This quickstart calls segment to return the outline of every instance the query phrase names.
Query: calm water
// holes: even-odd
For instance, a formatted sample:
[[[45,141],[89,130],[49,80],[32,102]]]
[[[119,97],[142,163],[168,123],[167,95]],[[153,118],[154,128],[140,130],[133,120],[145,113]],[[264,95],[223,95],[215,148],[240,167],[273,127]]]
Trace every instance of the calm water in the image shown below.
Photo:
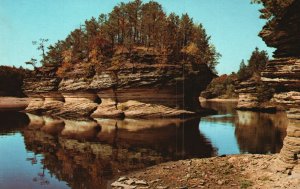
[[[23,188],[65,188],[82,189],[107,188],[110,184],[110,180],[114,177],[131,171],[140,169],[166,161],[197,157],[208,157],[225,154],[252,153],[276,153],[281,149],[287,123],[286,115],[282,113],[272,114],[234,111],[235,103],[202,103],[204,107],[216,110],[217,114],[196,119],[182,120],[178,119],[158,120],[108,120],[102,119],[82,121],[67,120],[21,113],[0,113],[0,189]]]

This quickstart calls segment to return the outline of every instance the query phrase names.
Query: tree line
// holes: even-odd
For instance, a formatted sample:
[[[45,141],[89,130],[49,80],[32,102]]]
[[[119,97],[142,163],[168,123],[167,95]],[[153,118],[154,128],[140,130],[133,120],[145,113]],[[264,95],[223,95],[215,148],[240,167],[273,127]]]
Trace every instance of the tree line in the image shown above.
[[[249,58],[247,65],[244,60],[241,61],[239,69],[237,73],[238,78],[241,82],[242,81],[246,80],[254,76],[258,76],[259,77],[261,72],[265,67],[269,59],[268,54],[265,50],[261,50],[261,51],[256,47],[254,51],[252,53],[250,59]]]
[[[252,53],[248,61],[246,62],[243,60],[241,61],[239,69],[236,73],[232,72],[230,75],[225,74],[212,80],[212,81],[204,92],[200,95],[205,98],[217,98],[215,97],[224,98],[237,98],[238,94],[235,91],[238,84],[242,82],[252,79],[256,81],[256,89],[259,94],[257,99],[260,101],[266,101],[272,96],[273,92],[268,86],[261,82],[260,77],[260,73],[264,70],[269,59],[267,52],[256,47]]]
[[[166,14],[160,4],[154,1],[144,3],[140,0],[135,0],[127,3],[121,3],[114,7],[112,11],[108,14],[100,14],[98,18],[93,17],[89,20],[86,20],[84,24],[70,33],[65,40],[60,40],[54,44],[48,47],[47,53],[45,53],[45,39],[35,42],[38,46],[38,50],[42,50],[42,64],[53,64],[66,67],[72,67],[73,64],[80,63],[105,64],[107,59],[113,57],[116,52],[120,51],[129,52],[138,47],[143,47],[146,51],[150,51],[159,54],[168,55],[170,63],[181,63],[187,60],[195,64],[207,64],[214,72],[220,55],[215,48],[210,42],[210,36],[208,36],[202,24],[196,24],[188,14],[183,14],[179,16],[174,13]],[[26,63],[36,65],[36,59],[32,59]]]

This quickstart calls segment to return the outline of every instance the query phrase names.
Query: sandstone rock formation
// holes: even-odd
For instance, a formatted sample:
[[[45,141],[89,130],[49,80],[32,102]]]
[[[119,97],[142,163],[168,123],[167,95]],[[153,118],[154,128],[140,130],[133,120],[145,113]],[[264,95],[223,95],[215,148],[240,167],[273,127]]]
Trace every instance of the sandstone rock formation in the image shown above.
[[[237,106],[238,109],[251,110],[258,109],[259,107],[259,103],[257,97],[256,86],[257,80],[247,80],[249,81],[245,81],[241,82],[236,88],[238,89],[236,90],[239,94],[239,98]]]
[[[26,95],[28,95],[32,100],[26,110],[28,112],[54,115],[67,118],[76,118],[80,119],[84,117],[105,118],[142,117],[165,117],[188,116],[193,115],[201,110],[198,98],[199,94],[209,83],[215,75],[211,71],[206,64],[201,64],[196,67],[189,65],[172,64],[172,63],[163,61],[163,55],[153,55],[150,62],[145,61],[149,55],[141,53],[136,55],[140,58],[132,58],[129,53],[121,53],[114,56],[111,61],[121,60],[125,62],[123,67],[112,67],[101,69],[94,67],[88,67],[83,64],[76,64],[73,70],[69,71],[62,77],[58,77],[57,72],[58,66],[46,64],[40,68],[36,69],[31,76],[25,79],[23,88]]]
[[[240,93],[239,94],[239,97],[237,107],[237,109],[242,110],[262,111],[265,112],[274,112],[277,110],[281,110],[281,108],[277,103],[268,101],[269,100],[262,100],[259,98],[265,94],[260,94],[260,89],[259,91],[261,80],[260,76],[259,78],[251,78],[248,80],[240,82],[236,87],[236,92]]]
[[[300,47],[300,1],[293,1],[290,6],[286,7],[281,17],[272,19],[272,27],[266,26],[264,28],[259,34],[268,46],[276,48],[274,55],[274,59],[268,62],[265,69],[261,74],[261,81],[267,84],[274,89],[275,92],[271,101],[274,105],[274,103],[282,107],[287,113],[289,119],[289,123],[287,131],[287,136],[284,141],[284,144],[279,156],[276,166],[277,170],[294,174],[300,174],[300,166],[299,162],[300,154],[300,139],[299,135],[300,123]],[[246,102],[244,106],[254,107],[258,105],[250,91],[245,89],[247,95],[241,91],[240,98],[241,96],[240,104]],[[249,100],[241,100],[244,98]],[[250,101],[255,103],[249,103]]]

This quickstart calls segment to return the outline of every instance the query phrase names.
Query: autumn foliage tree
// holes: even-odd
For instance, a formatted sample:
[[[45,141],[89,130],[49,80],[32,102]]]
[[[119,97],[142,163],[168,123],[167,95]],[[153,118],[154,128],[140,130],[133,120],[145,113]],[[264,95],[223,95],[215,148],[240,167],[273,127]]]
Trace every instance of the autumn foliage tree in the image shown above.
[[[216,51],[215,47],[210,43],[210,38],[201,24],[194,23],[187,13],[179,16],[174,13],[166,14],[160,4],[154,1],[144,3],[140,0],[135,0],[127,3],[121,3],[114,7],[112,11],[108,14],[102,14],[97,18],[92,18],[76,29],[69,34],[66,39],[49,46],[42,63],[47,64],[54,64],[64,67],[58,70],[60,75],[73,64],[82,63],[97,65],[108,67],[109,63],[108,59],[112,58],[117,52],[131,52],[134,48],[143,47],[146,51],[167,56],[170,63],[181,63],[188,57],[192,64],[207,64],[214,72],[220,56]]]

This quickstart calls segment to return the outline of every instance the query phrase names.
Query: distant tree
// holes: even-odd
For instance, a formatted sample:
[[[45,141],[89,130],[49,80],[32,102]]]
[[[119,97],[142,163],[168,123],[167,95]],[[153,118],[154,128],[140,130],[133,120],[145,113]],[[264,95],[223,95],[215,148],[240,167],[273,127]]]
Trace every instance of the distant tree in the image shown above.
[[[254,75],[255,74],[259,76],[262,70],[265,68],[266,64],[268,61],[269,60],[267,52],[263,50],[261,51],[256,47],[254,51],[253,51],[249,60],[248,61],[248,65],[246,65],[244,60],[241,62],[239,70],[237,73],[239,80],[244,80],[248,79]]]
[[[25,62],[25,64],[33,66],[34,69],[38,68],[37,67],[37,59],[33,58],[32,57],[29,61]]]
[[[237,73],[238,77],[239,80],[243,80],[248,79],[250,75],[249,75],[246,64],[245,63],[244,59],[243,59],[240,64],[240,65],[239,69]]]
[[[55,45],[51,45],[48,47],[48,51],[44,59],[43,63],[46,64],[61,65],[63,60],[62,53],[66,48],[65,46],[65,42],[59,40],[59,41],[54,44]]]
[[[261,51],[256,47],[254,51],[253,51],[251,56],[248,62],[249,69],[250,69],[252,73],[256,73],[259,74],[265,67],[268,60],[269,60],[267,52],[263,50]]]
[[[41,54],[44,61],[45,57],[45,53],[46,43],[50,40],[48,39],[41,38],[37,41],[32,41],[33,46],[34,45],[37,45],[37,50],[41,50],[42,52],[42,54]]]
[[[237,79],[237,75],[234,73],[233,73],[229,75],[224,74],[212,80],[212,82],[208,85],[206,90],[201,93],[201,96],[208,99],[213,98],[219,97],[222,98],[237,98],[238,95],[235,92],[235,83]]]

